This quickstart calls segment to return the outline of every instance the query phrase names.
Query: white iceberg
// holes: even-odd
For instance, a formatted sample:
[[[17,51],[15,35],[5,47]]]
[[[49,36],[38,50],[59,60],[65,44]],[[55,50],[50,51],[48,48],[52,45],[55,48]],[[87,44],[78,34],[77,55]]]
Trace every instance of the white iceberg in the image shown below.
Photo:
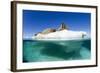
[[[53,29],[49,28],[44,30],[43,31],[36,34],[32,36],[33,41],[34,40],[43,41],[42,43],[46,44],[49,43],[49,46],[53,46],[51,45],[55,46],[59,46],[58,50],[60,48],[65,50],[66,53],[72,52],[75,51],[75,52],[80,51],[80,50],[82,47],[83,42],[81,40],[87,39],[88,34],[84,31],[77,31],[69,30],[64,24],[60,24],[62,25],[58,28],[60,29],[55,30],[57,29]]]
[[[31,37],[34,39],[41,40],[73,40],[82,39],[88,34],[86,32],[82,31],[76,31],[66,30],[67,29],[59,31],[58,31],[46,34],[42,34],[40,33],[35,36]]]
[[[35,35],[36,36],[33,35],[32,39],[41,40],[72,40],[85,39],[83,38],[88,35],[87,34],[85,31],[73,31],[68,29],[68,27],[66,27],[66,26],[63,22],[58,29],[59,30],[49,28],[44,30],[44,31],[41,32]]]

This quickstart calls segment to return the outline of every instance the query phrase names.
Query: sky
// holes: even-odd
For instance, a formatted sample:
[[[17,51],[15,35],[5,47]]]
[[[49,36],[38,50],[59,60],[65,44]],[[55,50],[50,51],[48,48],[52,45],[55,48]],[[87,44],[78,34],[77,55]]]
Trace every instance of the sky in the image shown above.
[[[37,33],[42,31],[47,28],[52,28],[56,29],[59,28],[59,27],[61,23],[65,23],[66,25],[69,29],[69,30],[78,31],[83,31],[87,32],[90,37],[91,30],[90,32],[91,28],[90,29],[91,25],[91,14],[89,13],[84,13],[80,12],[82,13],[76,12],[62,12],[48,11],[44,11],[28,10],[23,10],[23,37],[24,39],[29,38],[29,39],[32,38],[33,35]]]

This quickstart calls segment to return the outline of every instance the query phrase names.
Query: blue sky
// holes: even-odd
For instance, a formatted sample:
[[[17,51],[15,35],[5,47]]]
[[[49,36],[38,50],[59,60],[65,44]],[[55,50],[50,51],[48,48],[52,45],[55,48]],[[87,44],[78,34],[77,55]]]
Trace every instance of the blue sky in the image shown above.
[[[23,38],[30,38],[35,34],[42,31],[47,28],[55,28],[55,29],[59,28],[59,27],[61,23],[65,23],[67,27],[68,25],[69,29],[69,30],[78,31],[84,31],[88,33],[90,36],[90,31],[91,27],[90,29],[91,23],[91,14],[89,13],[69,12],[62,12],[44,11],[28,10],[23,10]]]

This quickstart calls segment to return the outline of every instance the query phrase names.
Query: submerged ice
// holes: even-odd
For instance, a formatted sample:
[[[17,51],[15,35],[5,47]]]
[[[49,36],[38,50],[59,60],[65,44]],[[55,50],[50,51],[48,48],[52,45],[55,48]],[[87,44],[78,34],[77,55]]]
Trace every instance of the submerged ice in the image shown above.
[[[71,40],[67,41],[69,40],[63,41],[50,41],[34,40],[24,40],[23,47],[23,62],[39,62],[44,61],[42,62],[47,61],[55,61],[70,60],[81,60],[90,59],[91,57],[91,48],[90,39],[86,39],[88,40]]]

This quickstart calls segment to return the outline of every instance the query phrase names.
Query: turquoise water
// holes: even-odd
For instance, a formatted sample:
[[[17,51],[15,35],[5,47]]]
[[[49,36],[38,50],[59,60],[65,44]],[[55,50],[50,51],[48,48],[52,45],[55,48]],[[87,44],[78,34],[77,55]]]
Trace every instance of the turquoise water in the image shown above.
[[[91,41],[90,39],[87,39],[83,40],[73,40],[67,41],[69,40],[63,41],[46,41],[30,40],[23,40],[23,61],[24,63],[33,62],[40,62],[53,61],[57,61],[72,60],[81,60],[90,59],[91,57]]]

